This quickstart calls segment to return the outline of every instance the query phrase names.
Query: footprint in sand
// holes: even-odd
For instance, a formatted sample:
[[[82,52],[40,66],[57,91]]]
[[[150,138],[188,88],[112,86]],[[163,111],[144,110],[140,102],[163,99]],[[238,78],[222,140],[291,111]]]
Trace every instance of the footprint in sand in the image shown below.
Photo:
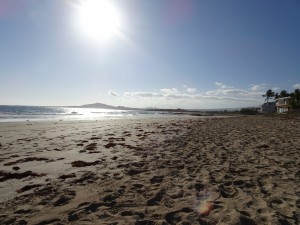
[[[166,214],[165,215],[165,219],[168,223],[169,224],[177,224],[182,221],[183,221],[187,214],[195,212],[194,211],[194,210],[190,208],[186,208],[188,207],[184,208],[183,208],[180,210],[173,211]],[[181,224],[183,224],[182,222]]]
[[[76,174],[74,173],[70,173],[72,174],[64,174],[59,177],[59,179],[65,180],[66,179],[71,178],[75,178],[76,176]]]
[[[64,190],[64,193],[59,196],[58,199],[57,198],[53,204],[55,207],[65,205],[69,203],[76,195],[76,192],[71,190]]]
[[[165,176],[153,176],[150,180],[151,184],[159,184],[163,181],[164,177]]]
[[[101,161],[97,160],[93,162],[87,162],[79,160],[78,161],[74,161],[71,163],[72,167],[81,167],[92,166],[97,165],[101,163]]]
[[[163,188],[161,189],[151,198],[147,201],[147,206],[152,206],[159,205],[164,196],[166,192],[167,191]]]
[[[22,188],[17,190],[18,193],[22,193],[30,190],[34,188],[40,187],[43,185],[41,184],[35,184],[31,185],[27,185],[23,187]]]
[[[71,183],[75,184],[84,185],[87,183],[91,183],[95,182],[95,181],[100,178],[94,173],[90,171],[89,171],[87,172],[86,172],[78,179],[72,181]]]
[[[220,191],[221,196],[225,198],[231,198],[235,197],[238,193],[238,189],[233,186],[230,186],[220,185],[219,189]]]
[[[156,225],[157,223],[155,221],[149,220],[137,220],[135,223],[135,225]]]
[[[141,219],[143,219],[145,216],[145,214],[141,212],[137,212],[127,210],[123,211],[119,214],[124,217],[136,216],[140,218]]]

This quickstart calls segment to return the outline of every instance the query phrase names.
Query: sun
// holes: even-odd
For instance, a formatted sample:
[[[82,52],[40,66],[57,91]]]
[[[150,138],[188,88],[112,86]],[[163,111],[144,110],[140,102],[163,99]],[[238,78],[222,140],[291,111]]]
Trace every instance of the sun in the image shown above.
[[[116,7],[111,0],[84,0],[86,1],[81,1],[78,7],[78,14],[77,16],[79,29],[85,36],[93,40],[100,42],[109,39],[116,34],[120,25],[120,18],[119,13]]]

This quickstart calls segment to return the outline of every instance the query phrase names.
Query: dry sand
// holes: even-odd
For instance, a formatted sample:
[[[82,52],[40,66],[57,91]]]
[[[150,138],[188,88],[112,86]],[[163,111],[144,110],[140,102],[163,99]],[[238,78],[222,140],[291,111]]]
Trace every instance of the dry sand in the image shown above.
[[[244,225],[263,224],[300,224],[300,118],[254,116],[250,117],[205,119],[201,118],[169,118],[99,121],[95,121],[0,123],[0,224],[108,224],[112,225],[131,224],[139,225],[170,224],[240,224]]]

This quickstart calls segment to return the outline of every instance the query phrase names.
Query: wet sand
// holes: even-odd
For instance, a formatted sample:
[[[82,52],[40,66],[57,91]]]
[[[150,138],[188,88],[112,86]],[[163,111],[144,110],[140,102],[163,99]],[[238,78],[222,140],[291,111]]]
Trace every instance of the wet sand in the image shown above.
[[[148,225],[161,224],[278,224],[300,224],[300,118],[254,116],[233,118],[211,118],[189,117],[100,121],[75,121],[0,123],[0,224],[124,224]]]

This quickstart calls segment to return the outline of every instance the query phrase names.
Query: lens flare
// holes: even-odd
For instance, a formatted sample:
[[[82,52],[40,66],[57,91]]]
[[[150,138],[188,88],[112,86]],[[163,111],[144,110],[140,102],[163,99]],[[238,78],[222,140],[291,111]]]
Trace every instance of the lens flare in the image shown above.
[[[210,213],[213,209],[214,208],[213,203],[214,200],[210,191],[206,190],[202,190],[204,191],[198,193],[197,195],[196,204],[196,210],[200,215],[205,216],[210,214]]]

